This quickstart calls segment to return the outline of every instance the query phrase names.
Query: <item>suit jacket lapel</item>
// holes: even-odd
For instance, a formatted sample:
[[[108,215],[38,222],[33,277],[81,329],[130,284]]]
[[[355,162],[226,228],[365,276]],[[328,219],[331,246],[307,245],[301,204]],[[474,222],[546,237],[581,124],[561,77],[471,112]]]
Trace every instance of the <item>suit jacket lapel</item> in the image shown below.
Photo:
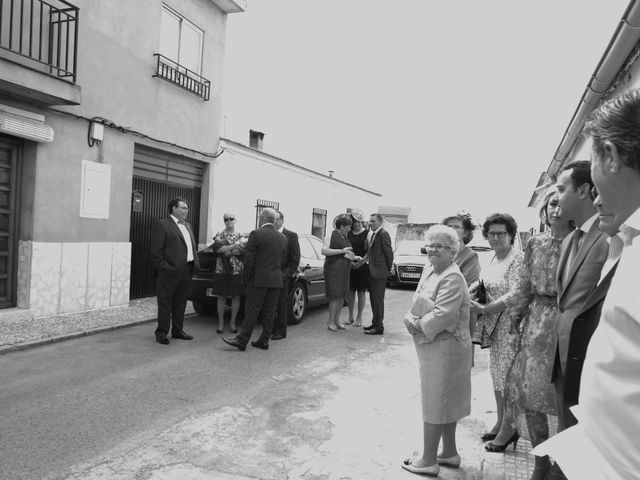
[[[183,243],[185,243],[185,247],[186,246],[186,242],[183,235],[181,229],[180,231],[178,224],[172,219],[174,218],[169,217],[168,220],[170,226],[178,236],[178,237],[182,239]],[[188,225],[188,224],[185,223],[187,230],[191,236],[192,240],[193,239],[193,235]]]
[[[619,261],[619,259],[605,276],[602,281],[598,284],[592,293],[587,300],[583,309],[581,310],[586,311],[605,297],[607,293],[613,276],[617,268]]]

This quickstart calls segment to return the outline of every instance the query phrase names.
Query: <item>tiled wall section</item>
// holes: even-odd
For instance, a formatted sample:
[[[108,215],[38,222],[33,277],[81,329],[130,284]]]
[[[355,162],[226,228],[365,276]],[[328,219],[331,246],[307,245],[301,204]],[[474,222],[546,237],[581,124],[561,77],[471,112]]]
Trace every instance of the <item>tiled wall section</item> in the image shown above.
[[[31,309],[36,317],[76,312],[113,306],[127,305],[129,301],[131,243],[109,243],[105,242],[85,243],[52,243],[24,241],[19,246],[18,291],[18,307]]]

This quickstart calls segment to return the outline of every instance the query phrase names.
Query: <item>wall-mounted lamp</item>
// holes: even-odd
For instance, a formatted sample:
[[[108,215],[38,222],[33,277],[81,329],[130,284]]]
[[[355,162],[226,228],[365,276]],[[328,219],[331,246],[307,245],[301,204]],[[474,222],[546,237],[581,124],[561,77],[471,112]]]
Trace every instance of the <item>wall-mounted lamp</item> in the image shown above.
[[[88,145],[91,147],[95,145],[100,146],[102,143],[104,135],[104,126],[102,123],[91,121],[89,125],[88,134]]]

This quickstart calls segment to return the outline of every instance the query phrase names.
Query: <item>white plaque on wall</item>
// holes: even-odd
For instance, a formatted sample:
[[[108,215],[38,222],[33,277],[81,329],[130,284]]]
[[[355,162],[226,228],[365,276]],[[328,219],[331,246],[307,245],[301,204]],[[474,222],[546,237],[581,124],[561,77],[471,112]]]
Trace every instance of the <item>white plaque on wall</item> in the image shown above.
[[[81,196],[80,213],[81,217],[101,219],[108,219],[109,215],[110,195],[111,165],[82,160]]]

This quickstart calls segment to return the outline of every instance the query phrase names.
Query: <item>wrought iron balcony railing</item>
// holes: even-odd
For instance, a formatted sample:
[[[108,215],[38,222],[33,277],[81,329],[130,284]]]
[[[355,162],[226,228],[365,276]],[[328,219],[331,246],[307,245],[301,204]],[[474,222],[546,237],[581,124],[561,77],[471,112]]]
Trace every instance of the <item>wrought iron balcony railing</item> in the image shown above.
[[[79,9],[73,5],[63,0],[0,0],[0,48],[27,59],[28,64],[48,73],[75,83],[77,71],[78,17]]]
[[[160,54],[154,54],[157,60],[156,73],[152,77],[159,77],[184,89],[208,101],[210,93],[210,81]]]

